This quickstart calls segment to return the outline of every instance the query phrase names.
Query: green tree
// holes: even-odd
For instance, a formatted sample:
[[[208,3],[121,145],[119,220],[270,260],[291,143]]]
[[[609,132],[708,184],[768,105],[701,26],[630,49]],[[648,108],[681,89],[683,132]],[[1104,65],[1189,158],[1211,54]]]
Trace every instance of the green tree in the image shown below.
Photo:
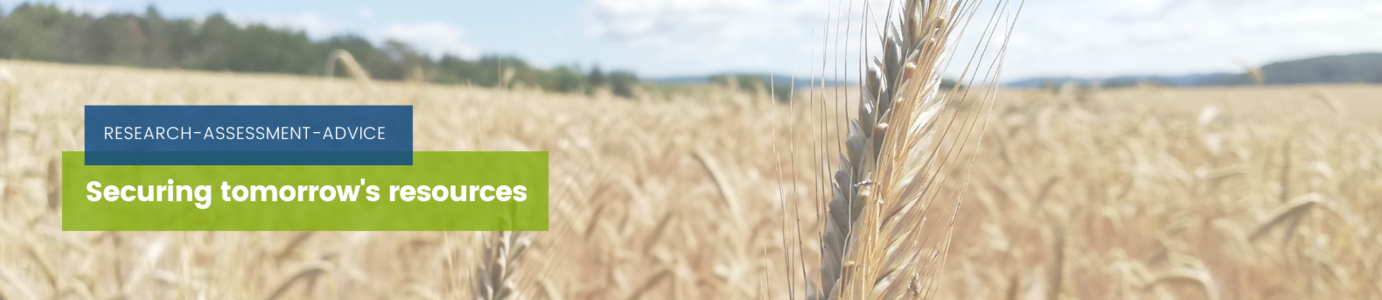
[[[173,36],[169,31],[170,24],[163,19],[155,7],[151,5],[146,8],[144,18],[139,21],[146,37],[142,50],[144,67],[163,68],[167,68],[176,66],[176,60],[172,51],[172,40]]]
[[[594,65],[589,73],[587,81],[591,87],[598,87],[602,86],[606,84],[604,74],[598,65]]]
[[[62,11],[52,4],[43,4],[35,5],[26,3],[18,6],[0,22],[0,44],[0,56],[11,59],[50,61],[55,61],[61,58],[66,23],[64,19],[68,14]]]
[[[236,25],[219,12],[200,20],[184,18],[166,18],[151,4],[141,13],[112,13],[96,16],[61,10],[53,4],[35,4],[23,3],[7,14],[0,10],[0,58],[59,62],[243,72],[262,72],[313,75],[322,74],[328,54],[337,49],[345,50],[377,80],[422,79],[444,84],[470,84],[493,87],[505,82],[511,86],[530,86],[553,92],[574,93],[591,90],[595,86],[609,86],[616,95],[630,97],[638,79],[633,73],[625,71],[606,73],[595,66],[587,76],[578,66],[560,66],[549,69],[536,68],[517,58],[502,56],[486,56],[473,60],[447,55],[434,59],[403,42],[387,41],[377,44],[355,35],[340,35],[321,40],[312,40],[302,31],[269,27],[262,24]]]
[[[633,88],[638,82],[638,78],[634,73],[626,71],[617,71],[610,73],[609,78],[612,93],[617,96],[628,98],[633,97]]]

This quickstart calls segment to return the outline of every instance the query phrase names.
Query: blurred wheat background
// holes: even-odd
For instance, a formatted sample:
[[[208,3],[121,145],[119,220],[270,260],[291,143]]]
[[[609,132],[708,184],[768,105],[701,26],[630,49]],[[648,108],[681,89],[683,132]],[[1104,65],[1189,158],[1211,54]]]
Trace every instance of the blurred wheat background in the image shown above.
[[[63,65],[0,60],[0,87],[3,196],[0,200],[0,299],[457,299],[505,295],[511,299],[786,299],[788,269],[816,270],[822,166],[811,152],[823,136],[834,137],[833,105],[782,105],[766,94],[723,85],[671,93],[641,93],[634,99],[384,81],[366,85],[351,80]],[[1270,87],[1000,90],[982,145],[969,154],[976,158],[940,287],[941,299],[1366,299],[1382,297],[1378,227],[1382,229],[1382,120],[1375,112],[1382,88],[1362,85]],[[57,191],[60,151],[82,151],[83,104],[393,104],[414,105],[416,150],[530,150],[551,151],[551,230],[525,233],[431,232],[63,232]],[[801,236],[804,267],[783,262],[784,235]],[[798,91],[796,103],[813,103],[811,90]]]

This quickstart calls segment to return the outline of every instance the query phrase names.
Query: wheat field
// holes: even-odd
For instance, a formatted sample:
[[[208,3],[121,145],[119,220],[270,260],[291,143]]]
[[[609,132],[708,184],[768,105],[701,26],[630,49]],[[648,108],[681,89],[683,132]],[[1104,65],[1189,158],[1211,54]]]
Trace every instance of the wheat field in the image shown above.
[[[343,79],[62,65],[0,60],[0,99],[3,103],[0,217],[0,299],[471,299],[507,294],[510,299],[786,299],[817,269],[826,162],[833,162],[840,113],[858,100],[819,102],[858,91],[800,90],[793,105],[775,104],[770,95],[720,87],[626,99],[396,82],[361,83]],[[982,143],[967,155],[975,159],[937,296],[948,299],[1382,299],[1382,249],[1376,229],[1382,228],[1382,116],[1375,113],[1382,86],[1302,86],[1186,89],[1144,87],[1113,90],[999,90]],[[415,150],[537,150],[550,152],[551,224],[548,232],[63,232],[57,191],[60,151],[82,150],[83,104],[353,104],[414,105]],[[939,191],[954,196],[959,183]],[[796,250],[802,258],[783,259]]]

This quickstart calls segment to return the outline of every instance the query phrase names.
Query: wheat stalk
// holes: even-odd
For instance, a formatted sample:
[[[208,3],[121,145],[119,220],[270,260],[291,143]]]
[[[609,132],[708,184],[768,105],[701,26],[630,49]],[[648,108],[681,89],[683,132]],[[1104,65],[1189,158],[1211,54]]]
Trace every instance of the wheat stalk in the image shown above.
[[[350,53],[342,49],[338,49],[331,52],[328,57],[325,67],[325,76],[330,77],[335,76],[334,67],[337,62],[345,66],[346,72],[353,78],[363,83],[370,84],[370,77],[368,73],[353,57]]]
[[[50,159],[46,170],[48,190],[47,199],[48,209],[51,211],[57,211],[61,206],[61,161],[61,157]]]
[[[736,216],[740,215],[738,206],[740,202],[729,182],[727,181],[714,157],[702,149],[697,148],[691,153],[702,165],[714,182],[731,215]],[[732,219],[736,221],[739,219]]]
[[[886,196],[874,195],[876,191],[891,192],[875,188],[883,185],[874,179],[888,178],[884,173],[891,170],[879,170],[880,161],[891,162],[898,156],[894,151],[882,151],[890,135],[914,124],[930,128],[937,108],[935,93],[939,79],[933,68],[943,52],[936,48],[943,45],[946,35],[936,36],[940,41],[933,39],[936,29],[950,26],[946,15],[942,15],[943,3],[908,1],[901,22],[888,22],[883,39],[883,58],[870,65],[863,82],[862,99],[857,117],[849,124],[845,151],[847,156],[841,158],[839,170],[835,173],[825,230],[822,235],[822,291],[830,300],[845,294],[857,299],[860,290],[844,291],[840,289],[852,284],[862,289],[868,277],[875,277],[880,269],[864,269],[852,276],[849,271],[862,269],[855,263],[875,262],[883,257],[877,257],[875,241],[883,240],[872,225],[864,230],[855,231],[865,206],[873,208],[875,213],[866,217],[868,226],[879,222],[877,212],[880,206],[898,203],[885,203]],[[895,137],[889,148],[895,151],[897,142]],[[924,34],[920,28],[924,25],[932,25]],[[894,108],[895,102],[902,102],[905,107]],[[860,235],[859,240],[851,241],[852,235]],[[929,66],[919,71],[917,65]],[[871,199],[879,201],[868,206]],[[904,125],[889,128],[890,124]],[[917,100],[929,102],[920,105]],[[921,19],[929,23],[918,24]],[[918,40],[930,43],[917,44]],[[918,120],[925,114],[925,120]],[[918,114],[910,114],[914,109]]]
[[[808,279],[808,299],[822,295],[827,299],[923,298],[932,295],[936,278],[948,250],[958,199],[935,205],[938,191],[949,179],[944,170],[961,160],[956,155],[972,142],[971,137],[979,116],[961,118],[957,110],[943,117],[953,98],[940,94],[941,74],[953,36],[963,23],[962,18],[973,13],[977,6],[974,1],[908,0],[894,14],[891,6],[882,35],[882,57],[873,59],[861,81],[861,102],[856,118],[849,122],[838,170],[834,174],[821,243],[821,290],[818,295]],[[1005,2],[995,7],[995,14],[1006,7]],[[947,223],[936,222],[939,217],[950,217]],[[951,147],[946,149],[941,145],[947,141]],[[992,38],[992,31],[982,36]]]
[[[312,231],[304,231],[298,233],[274,256],[275,261],[280,263],[288,258],[295,253],[294,251],[298,248],[310,237],[316,232]]]
[[[639,299],[653,288],[663,281],[669,279],[672,275],[672,270],[664,269],[645,280],[642,284],[630,294],[631,295],[626,298],[632,300]]]
[[[1252,80],[1254,85],[1263,85],[1265,80],[1264,75],[1261,69],[1258,65],[1252,63],[1244,59],[1239,59],[1235,62],[1241,67],[1242,67]]]
[[[1062,289],[1062,282],[1064,278],[1065,261],[1066,235],[1062,225],[1060,229],[1055,229],[1053,233],[1055,237],[1052,250],[1054,257],[1051,267],[1050,272],[1051,281],[1049,282],[1050,286],[1048,287],[1046,300],[1058,300]]]
[[[1151,289],[1163,283],[1173,283],[1177,282],[1194,284],[1200,287],[1206,299],[1215,300],[1220,299],[1218,291],[1211,274],[1202,269],[1181,268],[1165,272],[1155,277],[1144,285],[1144,289]]]
[[[507,299],[515,294],[516,285],[512,278],[514,273],[512,269],[529,244],[529,239],[521,232],[514,232],[507,231],[495,233],[495,240],[486,247],[481,267],[476,270],[475,298],[485,300],[498,300]]]
[[[1247,239],[1249,241],[1255,241],[1263,236],[1276,225],[1291,222],[1283,236],[1283,244],[1288,241],[1294,232],[1296,221],[1303,216],[1308,213],[1313,206],[1322,202],[1321,198],[1316,194],[1307,194],[1283,205],[1278,208],[1276,212],[1272,213],[1272,217],[1254,229]]]
[[[29,299],[36,300],[43,298],[38,297],[20,277],[2,266],[0,266],[0,292],[0,296],[4,299]]]
[[[1312,97],[1324,103],[1336,114],[1341,117],[1346,116],[1345,109],[1340,101],[1330,93],[1322,89],[1313,89],[1311,92]]]
[[[322,262],[316,262],[304,265],[283,281],[267,296],[263,299],[270,300],[275,300],[285,295],[296,283],[306,281],[311,281],[317,276],[329,270],[329,265]]]

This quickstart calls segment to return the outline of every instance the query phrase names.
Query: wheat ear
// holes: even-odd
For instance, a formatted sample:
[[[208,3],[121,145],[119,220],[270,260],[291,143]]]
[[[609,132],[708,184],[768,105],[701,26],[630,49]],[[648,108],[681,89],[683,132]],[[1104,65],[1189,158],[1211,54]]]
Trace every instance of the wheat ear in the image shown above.
[[[1248,61],[1243,59],[1238,59],[1236,62],[1243,68],[1252,80],[1254,85],[1259,85],[1259,86],[1264,84],[1264,74],[1259,66]]]
[[[486,247],[482,264],[476,273],[475,299],[490,300],[502,300],[514,296],[516,285],[513,280],[513,268],[516,262],[527,248],[529,241],[521,232],[505,232],[496,233],[494,241]]]
[[[350,53],[342,49],[338,49],[331,52],[328,57],[325,67],[325,76],[330,77],[335,76],[334,69],[337,61],[345,67],[347,73],[353,78],[363,83],[370,83],[370,77],[367,71],[359,65]]]
[[[941,13],[944,1],[908,1],[901,21],[887,23],[883,38],[883,60],[874,59],[863,80],[862,98],[857,117],[849,123],[845,153],[840,159],[840,168],[834,175],[833,194],[828,206],[828,216],[822,238],[822,291],[830,300],[845,295],[851,299],[859,298],[863,285],[873,285],[870,278],[882,270],[876,265],[861,265],[860,259],[873,260],[873,243],[882,239],[873,228],[853,230],[866,206],[875,209],[895,203],[884,203],[885,196],[873,194],[883,185],[871,178],[882,178],[879,168],[879,158],[896,159],[897,155],[891,151],[883,152],[884,145],[891,135],[898,132],[897,128],[907,128],[919,125],[928,129],[940,106],[933,102],[940,78],[932,70],[940,55],[937,42],[944,43],[944,36],[935,36],[942,40],[932,39],[938,27],[949,27],[946,16]],[[906,101],[906,107],[894,107],[895,102]],[[867,205],[869,200],[880,200],[874,205]],[[897,142],[893,141],[890,148],[896,149]],[[869,221],[876,222],[878,217],[874,216]],[[919,70],[918,65],[927,66]]]
[[[1218,290],[1211,274],[1201,269],[1194,269],[1182,268],[1169,271],[1163,274],[1157,276],[1144,285],[1144,289],[1151,289],[1160,284],[1180,282],[1187,283],[1192,283],[1201,288],[1206,299],[1215,300],[1220,299]]]
[[[1259,225],[1247,238],[1248,242],[1256,241],[1267,233],[1276,225],[1281,224],[1294,224],[1298,222],[1297,220],[1309,212],[1313,206],[1322,202],[1320,198],[1317,194],[1307,194],[1283,205],[1274,212],[1269,220]],[[1288,242],[1295,229],[1295,225],[1289,225],[1283,235],[1282,244]]]
[[[275,300],[285,295],[289,289],[293,287],[297,282],[308,281],[321,274],[328,271],[329,264],[321,263],[312,263],[302,267],[282,282],[278,284],[276,288],[267,296],[263,299],[270,300]]]
[[[971,138],[979,115],[960,117],[957,111],[941,117],[951,99],[940,94],[941,72],[949,43],[962,15],[972,15],[976,6],[973,1],[933,0],[905,0],[898,11],[891,7],[881,33],[882,57],[874,59],[863,74],[860,103],[856,118],[850,121],[838,170],[834,173],[825,227],[822,233],[821,294],[827,299],[925,298],[931,295],[949,244],[958,198],[944,206],[933,206],[937,191],[948,179],[945,169],[959,160],[956,150],[978,141]],[[811,290],[807,298],[816,298]],[[942,143],[951,145],[943,151]]]
[[[61,206],[61,187],[62,179],[60,171],[61,171],[61,157],[50,159],[47,168],[48,198],[48,209],[51,211],[57,211]]]

